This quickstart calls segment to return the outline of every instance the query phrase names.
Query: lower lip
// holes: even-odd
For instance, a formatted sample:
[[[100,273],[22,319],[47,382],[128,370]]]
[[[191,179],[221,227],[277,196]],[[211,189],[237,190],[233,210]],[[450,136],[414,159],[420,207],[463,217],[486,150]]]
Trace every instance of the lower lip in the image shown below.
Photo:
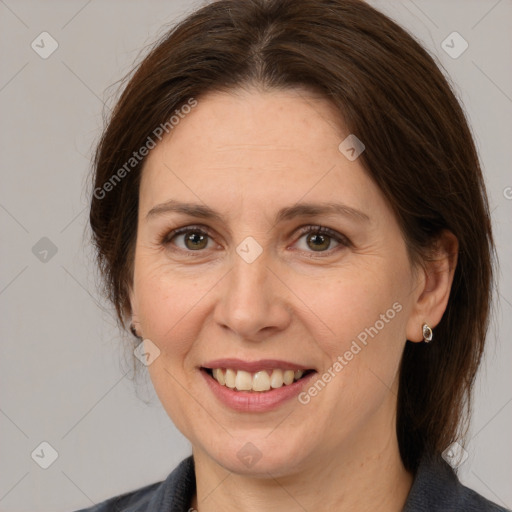
[[[277,408],[285,402],[297,396],[310,380],[318,372],[313,372],[298,380],[289,385],[284,385],[279,388],[274,389],[264,392],[235,391],[225,386],[220,384],[211,376],[206,371],[201,369],[200,372],[208,385],[216,397],[224,404],[237,411],[244,412],[265,412],[273,410]]]

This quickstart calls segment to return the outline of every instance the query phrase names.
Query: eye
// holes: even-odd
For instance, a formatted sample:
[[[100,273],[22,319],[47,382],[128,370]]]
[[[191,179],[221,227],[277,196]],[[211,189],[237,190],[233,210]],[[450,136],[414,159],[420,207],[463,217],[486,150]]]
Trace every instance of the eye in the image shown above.
[[[200,251],[203,249],[210,248],[209,243],[211,240],[210,232],[204,228],[196,226],[188,226],[182,228],[176,229],[165,235],[162,241],[163,245],[175,245],[180,249],[184,251]],[[182,243],[175,243],[181,239]]]
[[[335,243],[334,250],[340,246],[347,247],[350,245],[349,240],[338,232],[322,226],[311,226],[303,226],[299,231],[300,237],[298,242],[304,239],[305,244],[301,247],[298,248],[307,252],[318,252],[316,253],[330,252],[331,247],[333,240]]]
[[[301,235],[297,243],[301,245],[300,243],[303,238],[305,243],[298,249],[304,252],[325,253],[333,253],[337,248],[350,246],[350,242],[346,237],[331,229],[321,226],[311,225],[300,228],[298,234]],[[161,238],[161,243],[166,246],[175,246],[177,250],[185,252],[200,252],[205,249],[211,249],[213,243],[211,230],[204,226],[186,226],[164,234]],[[333,241],[336,245],[332,249]]]

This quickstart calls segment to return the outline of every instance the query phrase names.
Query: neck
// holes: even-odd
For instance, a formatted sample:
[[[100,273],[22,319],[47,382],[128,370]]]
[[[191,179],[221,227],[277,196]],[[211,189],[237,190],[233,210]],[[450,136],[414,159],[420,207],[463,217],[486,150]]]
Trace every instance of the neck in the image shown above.
[[[362,512],[378,510],[382,512],[396,512],[402,510],[414,478],[404,467],[400,458],[396,436],[393,432],[379,450],[371,443],[365,443],[366,449],[362,452],[360,448],[344,448],[329,455],[323,454],[319,460],[312,460],[308,468],[289,476],[274,478],[269,473],[269,478],[255,478],[245,475],[240,475],[227,471],[203,452],[197,449],[193,449],[197,488],[192,504],[193,509],[199,512],[211,512],[221,510],[225,512],[248,512],[265,510],[270,512],[286,510],[295,511],[313,510],[317,511]]]

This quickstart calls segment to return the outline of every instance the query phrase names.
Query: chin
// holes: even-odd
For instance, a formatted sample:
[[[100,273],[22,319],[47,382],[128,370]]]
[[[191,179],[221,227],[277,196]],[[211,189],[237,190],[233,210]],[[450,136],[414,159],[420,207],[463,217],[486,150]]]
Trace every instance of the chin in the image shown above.
[[[297,467],[301,465],[305,456],[303,452],[303,443],[297,444],[297,453],[291,443],[281,443],[277,446],[268,439],[263,438],[250,440],[250,436],[246,436],[243,440],[232,439],[221,448],[215,447],[209,452],[210,458],[225,469],[239,475],[267,478],[271,475],[275,477],[284,476],[297,471]]]

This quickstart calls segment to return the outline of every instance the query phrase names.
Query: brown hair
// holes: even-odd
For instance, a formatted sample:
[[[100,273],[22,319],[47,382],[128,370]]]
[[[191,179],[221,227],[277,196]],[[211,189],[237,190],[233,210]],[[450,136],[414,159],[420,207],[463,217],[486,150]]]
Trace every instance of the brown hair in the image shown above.
[[[207,4],[179,23],[153,47],[131,78],[117,104],[97,148],[90,219],[100,269],[104,277],[107,291],[123,327],[130,314],[128,288],[131,282],[136,231],[140,174],[144,159],[127,169],[126,164],[152,133],[189,100],[214,90],[228,90],[255,85],[261,88],[305,87],[319,92],[337,108],[346,127],[367,145],[361,159],[364,167],[383,192],[396,215],[413,262],[424,262],[437,236],[446,228],[458,238],[460,252],[447,308],[430,345],[407,342],[401,363],[397,418],[397,432],[402,461],[413,472],[424,454],[439,454],[465,430],[470,410],[471,389],[484,347],[489,318],[492,289],[494,245],[485,188],[476,150],[465,116],[445,77],[429,54],[404,30],[383,14],[359,0],[222,0]],[[113,184],[112,178],[122,167],[127,171]]]

